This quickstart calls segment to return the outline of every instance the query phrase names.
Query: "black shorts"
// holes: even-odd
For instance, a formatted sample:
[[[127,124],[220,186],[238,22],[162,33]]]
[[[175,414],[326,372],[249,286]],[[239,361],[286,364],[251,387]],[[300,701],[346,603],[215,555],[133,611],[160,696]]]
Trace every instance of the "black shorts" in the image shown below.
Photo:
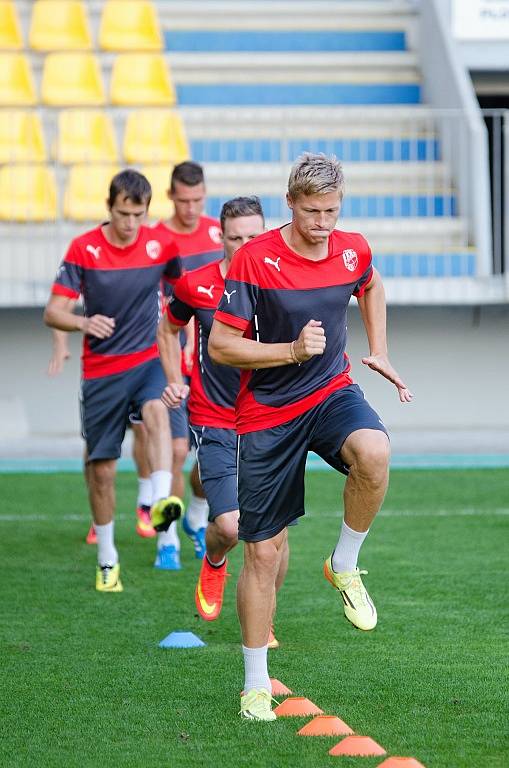
[[[157,358],[115,375],[83,380],[81,388],[80,401],[82,435],[86,443],[89,460],[117,459],[121,454],[121,448],[128,420],[134,416],[141,416],[141,409],[146,402],[159,399],[166,385],[166,379],[159,359]]]
[[[219,515],[233,511],[238,510],[237,481],[237,439],[236,432],[230,429],[191,425],[191,430],[195,446],[200,478],[209,507],[209,521],[215,520]]]
[[[314,451],[337,471],[348,474],[348,468],[342,461],[339,454],[343,444],[350,434],[360,429],[372,429],[387,432],[377,413],[370,407],[358,385],[352,384],[331,394],[326,400],[292,420],[281,425],[240,435],[239,439],[238,488],[240,511],[239,538],[248,541],[259,541],[271,538],[304,513],[304,479],[306,460],[309,451]]]

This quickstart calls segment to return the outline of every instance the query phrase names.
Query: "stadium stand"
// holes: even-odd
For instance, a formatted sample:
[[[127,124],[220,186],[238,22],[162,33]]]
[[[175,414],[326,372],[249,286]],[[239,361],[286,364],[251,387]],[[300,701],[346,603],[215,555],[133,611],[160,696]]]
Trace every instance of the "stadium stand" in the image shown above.
[[[167,191],[169,187],[170,176],[173,166],[166,164],[163,165],[151,164],[141,166],[140,170],[146,177],[149,181],[152,187],[153,195],[150,206],[151,216],[155,219],[167,219],[172,213],[172,205],[167,196]]]
[[[160,32],[156,12],[153,3],[142,0],[107,0],[102,13],[99,34],[99,47],[106,51],[160,51],[163,47],[163,41]]]
[[[276,3],[239,1],[229,16],[219,0],[136,2],[132,0],[98,0],[92,4],[57,0],[59,7],[81,6],[92,50],[80,53],[78,43],[65,53],[55,37],[51,50],[31,46],[13,54],[7,42],[0,56],[0,104],[6,108],[35,105],[46,139],[38,143],[50,147],[58,190],[60,224],[47,223],[47,239],[54,238],[56,254],[66,247],[62,240],[82,229],[87,210],[92,223],[104,214],[104,189],[97,189],[97,200],[83,199],[78,168],[82,163],[131,165],[146,169],[154,183],[153,217],[169,214],[166,190],[170,166],[188,156],[205,164],[210,215],[217,215],[222,200],[235,194],[260,194],[272,227],[287,217],[284,192],[290,162],[304,150],[336,153],[344,162],[348,189],[340,224],[345,229],[364,232],[372,244],[376,264],[387,278],[454,278],[475,278],[480,269],[470,214],[471,206],[456,169],[468,167],[471,149],[465,139],[461,110],[439,110],[426,101],[430,88],[423,84],[422,53],[418,46],[419,12],[409,0],[366,0],[355,4],[329,0],[321,4],[326,12],[316,13],[308,2],[281,0]],[[38,7],[49,6],[50,0],[11,3],[21,28],[18,38],[32,44]],[[29,148],[28,129],[13,161],[39,162],[45,156]],[[30,242],[30,231],[16,228],[16,243]],[[391,296],[389,300],[406,301],[400,287]],[[48,285],[56,259],[46,267]],[[2,136],[2,152],[13,141]],[[60,15],[53,33],[65,26]]]
[[[120,54],[115,58],[112,72],[110,98],[112,104],[126,106],[167,106],[175,104],[175,93],[164,57],[158,54],[134,53]]]
[[[0,106],[30,106],[36,104],[36,96],[35,87],[29,62],[27,58],[23,54],[13,53],[0,53]]]
[[[110,116],[107,112],[98,110],[76,110],[61,110],[58,117],[58,135],[54,149],[54,157],[59,163],[68,164],[89,162],[94,163],[114,163],[118,161],[118,148],[113,124]]]
[[[100,221],[105,218],[105,200],[110,180],[120,168],[110,165],[93,165],[87,164],[70,166],[64,201],[64,215],[68,218],[77,221]]]
[[[39,116],[33,112],[22,110],[7,110],[0,110],[0,163],[19,162],[23,163],[32,162],[38,163],[45,162],[47,158],[41,122]]]
[[[31,222],[55,220],[57,216],[57,193],[55,177],[53,172],[50,168],[40,165],[23,165],[6,165],[0,169],[0,220],[6,221]]]
[[[14,2],[11,0],[0,0],[0,50],[18,50],[23,47],[23,43],[19,21]]]
[[[29,45],[33,50],[45,52],[62,50],[66,51],[89,50],[93,47],[85,4],[79,0],[37,0],[34,4],[29,35]]]
[[[166,110],[137,110],[130,113],[127,119],[123,147],[124,158],[129,163],[169,163],[174,165],[190,157],[189,150],[181,118],[177,112]]]

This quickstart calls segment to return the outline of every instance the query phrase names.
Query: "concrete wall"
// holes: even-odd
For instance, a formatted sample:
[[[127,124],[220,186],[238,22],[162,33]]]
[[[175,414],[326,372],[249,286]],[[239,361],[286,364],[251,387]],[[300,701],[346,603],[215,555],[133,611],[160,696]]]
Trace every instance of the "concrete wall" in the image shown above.
[[[391,307],[388,314],[391,360],[415,395],[415,402],[409,405],[400,404],[394,387],[361,364],[360,358],[367,353],[361,320],[356,307],[351,307],[349,321],[349,350],[354,376],[364,389],[367,397],[389,427],[396,429],[509,429],[509,409],[507,397],[509,375],[509,358],[507,351],[509,332],[509,305],[477,308],[412,307]],[[30,434],[70,434],[78,432],[79,334],[71,335],[72,358],[59,378],[50,380],[45,372],[51,349],[51,333],[42,323],[41,309],[11,310],[0,310],[0,440]]]

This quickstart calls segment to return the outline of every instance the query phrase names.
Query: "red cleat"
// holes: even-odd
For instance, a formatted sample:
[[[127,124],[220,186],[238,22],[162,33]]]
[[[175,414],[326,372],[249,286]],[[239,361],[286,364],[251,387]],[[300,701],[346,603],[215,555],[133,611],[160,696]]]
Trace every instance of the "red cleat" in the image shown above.
[[[145,508],[140,506],[136,510],[137,521],[136,522],[136,532],[140,537],[147,538],[154,538],[157,534],[151,523],[150,512],[150,508]]]
[[[195,592],[195,603],[199,613],[202,618],[207,621],[215,620],[219,615],[222,609],[224,589],[227,573],[227,560],[218,568],[211,566],[206,556],[203,559],[198,581]]]
[[[87,545],[88,544],[97,544],[97,537],[95,529],[94,524],[92,523],[88,532],[85,540]]]

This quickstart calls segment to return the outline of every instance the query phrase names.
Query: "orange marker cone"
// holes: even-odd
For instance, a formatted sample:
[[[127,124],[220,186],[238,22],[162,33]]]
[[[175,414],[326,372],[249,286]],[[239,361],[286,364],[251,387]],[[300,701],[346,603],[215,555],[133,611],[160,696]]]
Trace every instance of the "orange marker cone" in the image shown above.
[[[293,692],[280,681],[274,678],[271,678],[272,694],[274,696],[280,696],[291,695]]]
[[[277,716],[287,717],[296,716],[305,716],[310,715],[323,714],[323,711],[312,702],[306,698],[302,697],[289,697],[275,708],[274,711]]]
[[[425,766],[413,757],[390,757],[379,764],[378,768],[425,768]]]
[[[357,735],[349,735],[331,749],[327,754],[334,756],[374,756],[385,755],[386,751],[372,739],[369,737]]]
[[[296,733],[302,736],[312,736],[349,735],[354,733],[352,729],[343,721],[338,717],[331,715],[319,715],[309,722]]]

